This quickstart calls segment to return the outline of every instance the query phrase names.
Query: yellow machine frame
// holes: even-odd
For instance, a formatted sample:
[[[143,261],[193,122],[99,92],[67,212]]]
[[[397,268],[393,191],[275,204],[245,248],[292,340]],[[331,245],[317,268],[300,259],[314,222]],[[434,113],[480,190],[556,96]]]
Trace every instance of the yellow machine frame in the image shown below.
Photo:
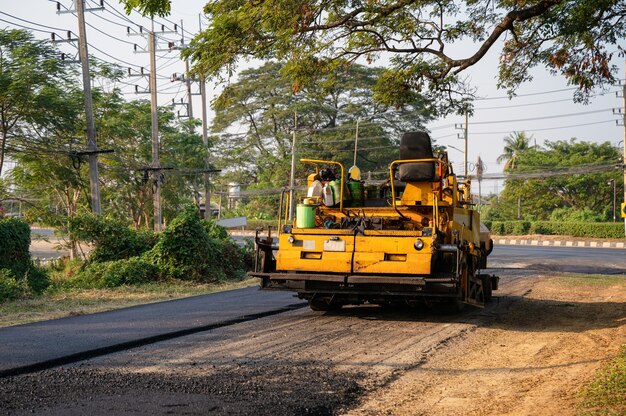
[[[382,303],[399,298],[406,300],[447,298],[482,305],[487,294],[484,286],[497,287],[497,278],[481,276],[475,273],[478,260],[487,254],[480,240],[480,217],[468,201],[470,181],[459,184],[447,160],[428,158],[396,160],[389,165],[391,200],[389,207],[344,206],[345,170],[340,162],[314,159],[301,159],[301,163],[314,164],[316,174],[321,164],[338,166],[342,174],[338,207],[327,207],[316,203],[316,226],[312,228],[296,228],[296,219],[289,224],[281,210],[291,205],[286,191],[282,194],[278,233],[278,251],[273,257],[268,244],[263,250],[266,258],[271,257],[270,266],[251,274],[262,279],[262,287],[266,289],[294,290],[310,301],[318,299],[317,307],[365,302]],[[438,180],[432,181],[406,182],[400,198],[396,197],[398,187],[394,178],[394,168],[405,163],[435,163]],[[381,226],[377,229],[371,225],[375,221],[381,224],[400,224],[397,229]],[[347,223],[352,226],[335,229],[324,226],[327,220],[331,225]]]

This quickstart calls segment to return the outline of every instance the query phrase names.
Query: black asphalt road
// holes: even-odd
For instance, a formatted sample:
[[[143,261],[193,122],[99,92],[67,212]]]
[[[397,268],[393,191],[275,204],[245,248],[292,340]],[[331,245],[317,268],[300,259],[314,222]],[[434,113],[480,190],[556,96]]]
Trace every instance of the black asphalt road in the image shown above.
[[[0,377],[37,370],[103,354],[244,321],[307,305],[288,292],[263,292],[254,287],[132,307],[89,315],[77,316],[4,328],[0,328]]]
[[[488,260],[488,267],[524,269],[542,271],[555,271],[579,273],[620,274],[626,274],[626,249],[604,248],[562,247],[549,247],[496,245]]]

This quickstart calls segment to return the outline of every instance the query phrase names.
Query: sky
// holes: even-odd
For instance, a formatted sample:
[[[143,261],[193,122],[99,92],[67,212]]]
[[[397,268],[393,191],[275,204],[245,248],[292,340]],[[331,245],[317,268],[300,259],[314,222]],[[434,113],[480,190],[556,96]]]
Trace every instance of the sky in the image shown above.
[[[563,77],[551,75],[544,67],[532,69],[533,80],[522,85],[517,91],[517,97],[509,99],[505,90],[497,90],[498,47],[491,49],[481,61],[464,73],[477,91],[474,114],[469,120],[468,162],[471,172],[479,155],[486,166],[486,174],[501,173],[503,166],[495,161],[503,151],[503,138],[515,131],[524,131],[533,136],[533,144],[542,145],[546,141],[577,139],[598,142],[608,141],[616,146],[623,147],[624,131],[620,116],[613,113],[624,105],[621,96],[622,87],[617,85],[604,91],[597,91],[588,105],[573,102],[574,90]],[[126,16],[117,0],[104,0],[104,10],[94,10],[86,14],[89,53],[103,60],[116,63],[136,73],[142,67],[149,68],[148,53],[134,52],[134,44],[138,44],[138,50],[147,49],[147,40],[141,36],[127,36],[127,26],[134,33],[139,25],[150,28],[150,21],[136,13]],[[52,31],[63,39],[67,30],[78,33],[77,17],[70,13],[57,13],[57,2],[45,0],[0,0],[0,27],[13,28],[22,27],[31,29],[37,38],[50,40]],[[177,33],[163,33],[158,35],[159,41],[157,61],[159,104],[164,105],[187,97],[183,82],[170,82],[171,74],[184,72],[184,66],[177,51],[166,50],[168,41],[181,42],[181,32],[180,28]],[[205,0],[173,0],[171,17],[155,19],[157,33],[164,24],[167,31],[173,29],[173,23],[184,25],[186,42],[199,30],[200,25],[206,26],[207,21],[200,16]],[[444,119],[435,120],[427,125],[437,144],[448,146],[450,158],[457,173],[462,173],[464,141],[456,137],[463,132],[454,126],[464,122],[463,116],[450,116]],[[123,89],[128,99],[149,98],[148,94],[135,93],[135,83],[139,92],[147,90],[148,78],[132,77],[124,80]],[[498,192],[502,187],[502,181],[491,180],[482,184],[483,193]],[[454,48],[461,58],[470,55],[475,51],[470,43]],[[217,96],[224,86],[207,84],[209,100]],[[71,57],[77,51],[70,43],[63,43],[58,47]],[[624,81],[624,60],[615,58],[613,63],[619,67],[618,78]],[[194,116],[199,118],[201,105],[199,96],[194,96],[193,103]],[[73,0],[63,0],[59,2],[61,12],[73,9]],[[99,7],[99,1],[87,0],[88,8]],[[384,67],[384,60],[373,64]],[[193,92],[199,92],[196,85]],[[209,123],[212,116],[209,111]]]

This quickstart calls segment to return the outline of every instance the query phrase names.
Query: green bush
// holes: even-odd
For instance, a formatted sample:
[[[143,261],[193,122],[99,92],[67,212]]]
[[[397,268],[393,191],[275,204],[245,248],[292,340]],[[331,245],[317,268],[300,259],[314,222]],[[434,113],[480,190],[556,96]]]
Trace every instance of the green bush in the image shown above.
[[[527,221],[492,221],[490,230],[493,235],[524,235],[528,233],[531,227],[531,222]]]
[[[553,235],[564,235],[578,237],[603,238],[624,238],[624,223],[608,223],[586,222],[558,222],[536,221],[530,233]]]
[[[15,277],[19,279],[25,275],[31,266],[31,260],[29,251],[30,241],[30,226],[24,221],[19,219],[10,218],[0,219],[0,269],[9,269]]]
[[[47,272],[44,270],[32,264],[28,270],[25,275],[27,284],[32,293],[39,294],[43,293],[50,285],[50,280]]]
[[[162,273],[170,277],[186,280],[199,281],[211,281],[218,280],[221,276],[220,270],[223,263],[217,240],[212,240],[209,236],[199,217],[195,207],[188,207],[172,221],[168,227],[161,234],[158,242],[150,252],[145,256],[149,261],[158,266]]]
[[[154,232],[146,230],[136,230],[131,228],[127,225],[115,220],[91,214],[87,214],[74,217],[70,219],[69,230],[72,237],[80,241],[84,241],[94,245],[94,249],[90,255],[90,261],[95,262],[101,262],[125,259],[138,256],[150,250],[156,243],[158,237]]]
[[[252,270],[254,262],[253,251],[246,245],[243,249],[233,241],[218,241],[218,248],[220,252],[222,274],[224,278],[241,277],[249,270]]]
[[[539,221],[532,222],[526,221],[493,221],[490,230],[493,235],[525,235],[530,234],[553,235],[594,238],[624,238],[624,223],[573,222]]]
[[[581,210],[576,210],[569,208],[557,208],[552,211],[550,215],[550,221],[555,222],[602,222],[607,220],[606,213],[600,213],[593,211],[588,208],[585,208]]]
[[[228,235],[225,229],[210,221],[201,220],[195,207],[191,206],[180,213],[158,237],[156,244],[149,250],[140,255],[119,259],[114,257],[125,255],[140,245],[133,245],[135,241],[127,232],[105,220],[83,217],[75,222],[75,229],[83,239],[90,238],[95,242],[97,253],[91,256],[89,265],[72,280],[72,285],[87,288],[99,288],[114,287],[170,278],[200,282],[216,281],[231,278],[239,278],[252,268],[253,257],[251,248],[240,248]],[[102,234],[106,230],[126,241],[117,243]]]
[[[104,262],[94,262],[89,264],[83,271],[76,275],[72,282],[73,286],[85,288],[109,288],[118,287],[124,285],[132,285],[158,280],[158,271],[157,267],[143,259],[138,257],[133,258]]]
[[[17,299],[23,295],[24,291],[24,286],[16,278],[12,271],[4,268],[0,270],[0,302],[7,300]]]
[[[224,240],[231,239],[226,228],[219,225],[213,220],[200,220],[203,226],[210,238],[215,239]]]

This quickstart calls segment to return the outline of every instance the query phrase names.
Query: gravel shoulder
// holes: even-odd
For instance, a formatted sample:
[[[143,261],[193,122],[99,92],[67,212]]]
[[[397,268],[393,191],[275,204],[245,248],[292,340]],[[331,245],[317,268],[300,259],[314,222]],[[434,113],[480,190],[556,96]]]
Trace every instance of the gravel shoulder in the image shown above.
[[[501,271],[501,290],[493,303],[484,309],[471,309],[453,316],[426,310],[390,311],[375,307],[346,308],[338,313],[318,313],[302,309],[151,345],[33,374],[0,379],[0,413],[58,415],[77,414],[104,415],[116,414],[151,415],[155,414],[300,415],[352,415],[547,414],[575,414],[579,390],[603,363],[616,355],[619,345],[626,342],[626,292],[623,277],[579,282],[577,277],[564,277],[510,269]]]

